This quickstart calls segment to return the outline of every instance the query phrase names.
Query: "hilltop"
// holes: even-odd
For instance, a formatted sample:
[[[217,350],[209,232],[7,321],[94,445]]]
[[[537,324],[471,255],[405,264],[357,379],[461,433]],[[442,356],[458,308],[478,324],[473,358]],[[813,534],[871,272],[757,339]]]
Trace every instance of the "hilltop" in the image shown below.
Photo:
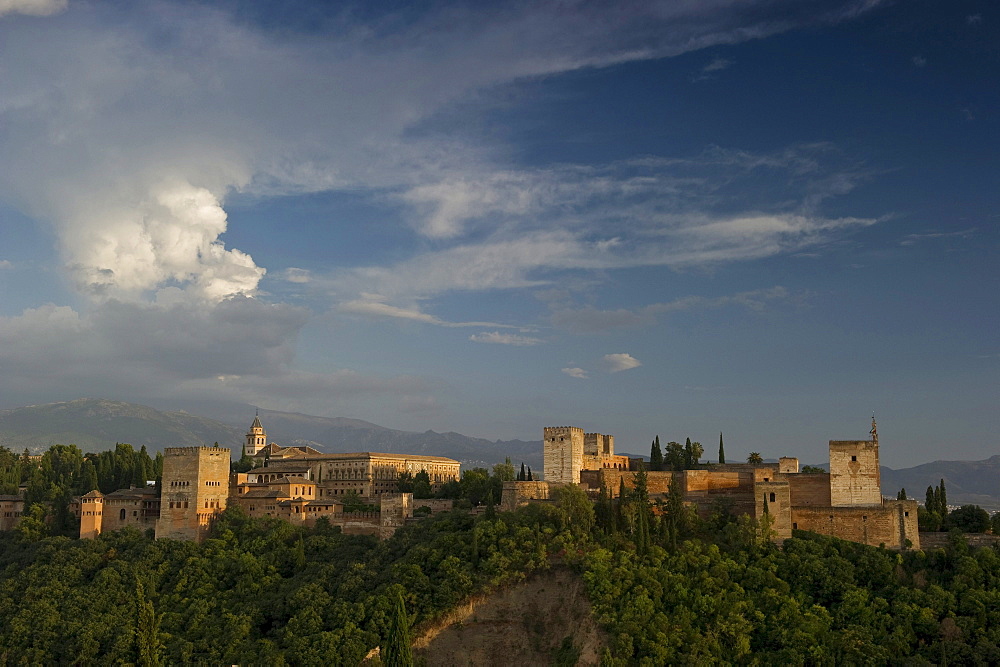
[[[162,411],[146,405],[100,399],[79,399],[72,401],[30,406],[0,411],[0,444],[16,451],[26,449],[39,453],[54,444],[75,444],[85,452],[112,449],[116,442],[128,442],[137,448],[144,446],[151,452],[174,446],[194,446],[215,443],[234,449],[238,455],[254,412],[254,407],[246,406],[244,422],[222,421],[192,414],[184,410]],[[307,445],[328,453],[368,451],[446,456],[461,461],[466,467],[489,466],[510,456],[518,465],[522,460],[536,470],[541,470],[541,442],[515,441],[490,441],[453,432],[439,433],[429,430],[422,433],[397,430],[360,420],[340,417],[324,417],[261,409],[260,415],[270,440],[282,445]]]

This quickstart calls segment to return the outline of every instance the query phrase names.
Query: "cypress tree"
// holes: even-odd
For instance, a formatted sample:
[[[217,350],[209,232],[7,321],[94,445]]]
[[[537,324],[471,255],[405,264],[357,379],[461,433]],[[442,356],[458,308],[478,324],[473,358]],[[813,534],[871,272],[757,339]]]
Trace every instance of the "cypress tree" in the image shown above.
[[[381,655],[383,663],[388,667],[410,667],[414,664],[411,647],[409,631],[409,620],[402,597],[401,592],[397,590],[390,618],[388,631]]]
[[[526,474],[526,470],[524,462],[521,463],[520,471],[517,478],[518,481],[526,481],[527,479]]]
[[[691,441],[689,437],[686,440],[684,451],[684,469],[690,469],[693,463],[693,453]]]
[[[723,439],[723,434],[720,430],[719,453],[719,464],[726,464],[725,457]]]
[[[940,496],[939,507],[943,517],[945,515],[948,513],[947,504],[947,498],[946,494],[945,483],[943,479],[941,479],[939,489],[940,487]]]
[[[765,491],[763,498],[763,514],[765,515],[769,514],[769,510],[768,499],[767,493]]]
[[[936,511],[936,502],[934,490],[934,487],[929,485],[926,490],[925,503],[925,508],[928,512],[932,512]]]
[[[650,457],[650,469],[656,471],[662,470],[663,464],[663,456],[658,435],[657,435],[652,443]]]
[[[530,466],[527,469],[527,476],[526,481],[533,481],[533,478]]]
[[[942,500],[941,488],[939,486],[934,489],[934,503],[935,511],[940,514],[943,518],[946,513],[945,508],[946,507]]]
[[[138,610],[135,631],[137,662],[141,667],[160,667],[164,665],[163,652],[164,647],[160,639],[160,624],[161,616],[155,612],[152,602],[146,599],[144,588],[141,581],[137,581]]]
[[[906,500],[907,498],[905,487],[903,487],[898,493],[897,495],[897,499],[900,500]]]

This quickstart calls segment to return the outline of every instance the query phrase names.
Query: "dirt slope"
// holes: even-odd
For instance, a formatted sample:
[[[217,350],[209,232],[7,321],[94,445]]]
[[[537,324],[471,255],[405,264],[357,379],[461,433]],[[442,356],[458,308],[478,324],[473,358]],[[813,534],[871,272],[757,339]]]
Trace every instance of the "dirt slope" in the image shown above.
[[[426,629],[415,643],[415,658],[423,658],[428,666],[507,665],[553,665],[565,638],[570,637],[575,650],[579,652],[578,665],[597,665],[607,639],[592,616],[583,581],[568,569],[557,568],[535,575],[525,582],[480,599],[475,599],[458,609],[433,628]]]

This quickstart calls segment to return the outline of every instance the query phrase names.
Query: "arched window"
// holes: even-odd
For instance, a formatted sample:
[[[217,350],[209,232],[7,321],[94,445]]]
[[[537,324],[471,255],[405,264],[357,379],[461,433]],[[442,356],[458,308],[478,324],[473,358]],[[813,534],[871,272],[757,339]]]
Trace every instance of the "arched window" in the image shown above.
[[[770,492],[769,501],[771,502],[775,502],[776,500],[776,494],[772,492],[771,494]]]
[[[126,511],[124,508],[120,510],[120,520],[124,521],[126,517]]]

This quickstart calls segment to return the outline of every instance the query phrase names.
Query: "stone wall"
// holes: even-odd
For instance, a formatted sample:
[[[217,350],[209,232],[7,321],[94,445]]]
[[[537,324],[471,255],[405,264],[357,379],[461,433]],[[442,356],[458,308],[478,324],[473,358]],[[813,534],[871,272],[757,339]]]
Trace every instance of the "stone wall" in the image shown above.
[[[830,467],[831,504],[836,507],[875,505],[881,505],[880,473],[878,443],[873,441],[829,441]]]
[[[799,460],[795,457],[779,457],[779,473],[799,473]]]
[[[546,427],[543,431],[543,459],[544,465],[543,472],[545,481],[556,483],[580,483],[580,472],[583,468],[584,440],[584,434],[582,429],[575,427]]]
[[[831,506],[830,485],[830,476],[825,473],[800,473],[793,475],[789,475],[781,478],[790,485],[792,497],[796,506]]]
[[[511,511],[534,500],[549,500],[550,484],[546,481],[504,481],[500,506],[500,511]]]
[[[874,546],[882,544],[889,548],[899,549],[904,547],[905,540],[910,539],[912,548],[919,549],[920,545],[917,523],[917,503],[913,500],[902,501],[886,500],[884,505],[863,507],[792,507],[791,517],[793,528],[815,532]]]

